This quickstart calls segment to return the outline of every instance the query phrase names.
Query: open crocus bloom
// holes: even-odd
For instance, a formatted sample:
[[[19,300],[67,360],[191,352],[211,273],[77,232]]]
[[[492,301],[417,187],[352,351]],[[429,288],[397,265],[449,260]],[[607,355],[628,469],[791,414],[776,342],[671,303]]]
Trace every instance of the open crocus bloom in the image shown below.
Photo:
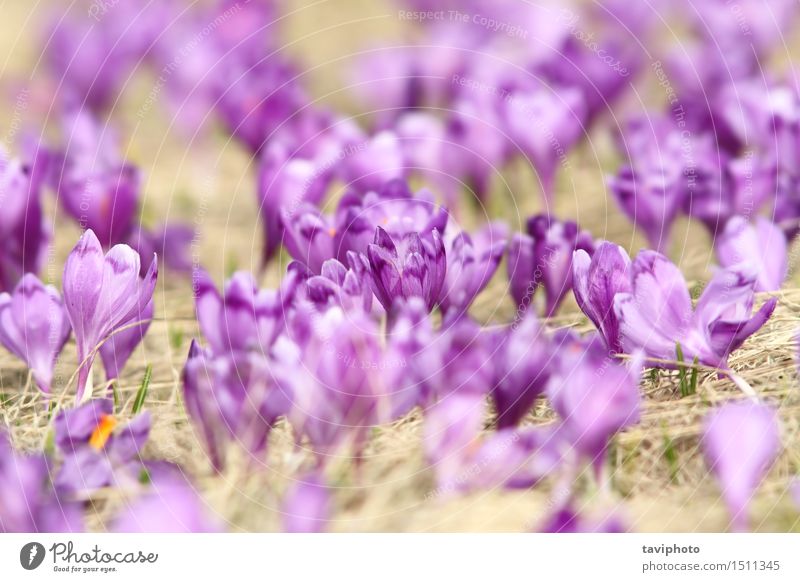
[[[99,488],[115,485],[130,486],[137,484],[144,469],[141,453],[149,435],[151,423],[149,412],[141,413],[120,429],[118,419],[113,413],[113,401],[109,399],[96,399],[77,408],[61,412],[54,421],[55,442],[63,456],[63,463],[55,479],[57,489],[65,493],[89,494]]]
[[[615,315],[619,321],[622,344],[627,353],[642,348],[650,358],[671,361],[676,359],[676,344],[680,344],[685,360],[690,363],[695,357],[704,364],[726,370],[728,355],[740,347],[747,338],[761,328],[771,316],[777,302],[776,298],[769,299],[754,315],[753,310],[756,274],[740,270],[721,270],[716,273],[703,292],[694,310],[685,279],[678,268],[665,257],[657,252],[646,250],[639,253],[631,267],[631,292],[617,292],[614,301]]]
[[[373,288],[376,296],[388,312],[397,299],[422,298],[430,310],[439,303],[446,272],[446,259],[444,246],[438,230],[433,230],[430,237],[422,237],[416,233],[407,234],[397,241],[393,241],[386,231],[379,227],[375,234],[375,242],[369,246],[367,254],[371,269]]]
[[[747,401],[726,404],[718,410],[710,413],[706,420],[703,447],[707,463],[717,478],[730,513],[733,527],[741,531],[747,529],[748,521],[747,507],[753,494],[780,452],[781,447],[778,422],[776,411],[769,406]]]
[[[541,285],[545,295],[545,307],[544,314],[548,317],[553,316],[573,285],[572,262],[574,250],[582,249],[591,255],[594,251],[594,245],[588,232],[579,230],[576,223],[569,221],[562,222],[546,215],[537,215],[528,220],[528,234],[515,235],[509,245],[508,268],[510,292],[519,310],[527,308],[536,289]]]
[[[60,297],[55,288],[43,285],[35,275],[29,273],[24,276],[11,295],[4,293],[0,294],[0,344],[25,362],[32,371],[37,384],[43,392],[50,392],[54,364],[69,336],[70,325]]]
[[[88,230],[82,236],[66,261],[63,278],[63,289],[66,308],[77,343],[79,362],[78,399],[92,394],[86,389],[96,351],[101,342],[145,312],[148,304],[152,299],[157,276],[157,260],[155,256],[144,278],[140,279],[140,258],[138,253],[126,245],[116,245],[104,255],[99,241],[92,231]]]

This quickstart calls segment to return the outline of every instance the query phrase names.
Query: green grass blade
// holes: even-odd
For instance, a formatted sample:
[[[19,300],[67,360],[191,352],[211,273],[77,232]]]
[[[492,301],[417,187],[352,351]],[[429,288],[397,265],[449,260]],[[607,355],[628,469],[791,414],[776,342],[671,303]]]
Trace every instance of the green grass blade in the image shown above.
[[[152,375],[152,365],[148,364],[141,384],[134,401],[132,410],[134,414],[138,413],[144,405]]]

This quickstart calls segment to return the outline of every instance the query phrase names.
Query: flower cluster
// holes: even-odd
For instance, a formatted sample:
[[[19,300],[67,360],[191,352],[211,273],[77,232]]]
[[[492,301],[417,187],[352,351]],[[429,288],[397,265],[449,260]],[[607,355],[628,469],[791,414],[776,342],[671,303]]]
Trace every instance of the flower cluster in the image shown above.
[[[376,436],[395,423],[414,423],[430,499],[484,490],[537,488],[552,492],[547,515],[531,527],[548,532],[625,531],[623,512],[587,510],[580,501],[587,487],[613,498],[608,471],[615,440],[642,420],[644,370],[682,378],[706,368],[742,389],[750,399],[720,404],[707,414],[700,443],[737,531],[750,527],[749,502],[782,450],[779,414],[737,374],[734,353],[767,324],[779,304],[776,296],[791,270],[789,246],[800,230],[800,96],[792,84],[763,76],[760,61],[774,50],[776,27],[794,13],[791,0],[776,0],[772,18],[745,1],[750,48],[738,43],[729,8],[707,1],[683,19],[692,50],[661,54],[652,71],[668,94],[669,109],[628,119],[616,138],[623,165],[606,182],[622,214],[644,233],[648,246],[634,255],[580,218],[581,225],[555,212],[560,175],[589,132],[605,132],[604,114],[635,82],[645,60],[628,35],[651,41],[657,24],[645,9],[614,0],[571,11],[571,3],[408,0],[402,4],[420,11],[454,7],[473,18],[419,20],[413,43],[365,49],[350,68],[355,100],[375,112],[364,119],[321,107],[305,85],[298,65],[279,44],[281,14],[272,0],[215,0],[187,10],[177,2],[120,2],[98,27],[68,8],[53,11],[44,55],[62,128],[58,142],[23,141],[18,160],[0,149],[0,345],[26,366],[41,395],[22,404],[37,410],[30,431],[42,429],[43,452],[25,456],[12,446],[18,422],[0,434],[0,531],[83,531],[85,507],[103,496],[127,498],[107,524],[115,532],[222,531],[182,466],[158,459],[159,431],[191,426],[206,456],[207,481],[248,477],[266,483],[276,461],[291,467],[279,505],[285,532],[329,530],[337,512],[339,482],[361,481]],[[159,81],[138,111],[141,120],[161,95],[184,131],[210,133],[212,118],[254,164],[253,188],[263,233],[259,272],[281,275],[280,283],[265,289],[255,274],[240,269],[227,276],[194,258],[195,227],[169,222],[149,223],[142,169],[131,161],[115,129],[114,110],[131,74],[142,65]],[[117,390],[126,381],[126,365],[164,308],[156,291],[159,263],[174,273],[191,274],[197,331],[168,394],[180,417],[162,418],[163,404],[146,406],[150,366],[130,409]],[[682,216],[698,223],[712,236],[718,264],[695,302],[683,272],[669,259],[674,222]],[[53,191],[58,209],[83,230],[64,263],[60,289],[39,279],[52,238],[43,192]],[[510,198],[528,211],[532,191],[541,191],[541,208],[518,228],[494,217],[506,203],[497,185],[528,164],[537,176]],[[572,298],[597,331],[585,334],[559,313],[571,310]],[[491,325],[477,318],[484,297],[503,304]],[[99,354],[105,374],[104,390],[95,390],[94,362]],[[284,459],[274,461],[275,439],[292,443]],[[504,310],[511,298],[517,306],[512,320]],[[55,370],[71,366],[66,382]]]

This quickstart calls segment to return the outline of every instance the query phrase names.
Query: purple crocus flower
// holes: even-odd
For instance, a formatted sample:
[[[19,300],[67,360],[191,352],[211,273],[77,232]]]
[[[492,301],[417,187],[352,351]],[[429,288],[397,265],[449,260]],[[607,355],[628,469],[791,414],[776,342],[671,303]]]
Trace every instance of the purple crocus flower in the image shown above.
[[[4,293],[0,294],[0,344],[26,363],[33,373],[34,379],[41,390],[46,393],[50,393],[54,364],[69,336],[70,324],[60,296],[55,288],[43,285],[35,275],[29,273],[24,276],[11,295]]]
[[[193,341],[182,375],[185,405],[188,413],[203,440],[214,469],[220,472],[224,467],[228,446],[234,441],[245,450],[255,463],[266,448],[268,435],[278,418],[288,412],[291,404],[291,393],[282,377],[278,365],[271,366],[271,361],[258,352],[238,352],[215,354],[203,350]],[[300,362],[288,360],[279,364],[286,366]]]
[[[107,379],[112,380],[118,378],[122,370],[135,349],[143,340],[152,321],[154,312],[154,304],[151,298],[141,313],[135,312],[131,320],[120,325],[119,330],[111,335],[99,348],[99,352]]]
[[[111,529],[114,533],[219,533],[224,531],[217,519],[209,517],[207,508],[195,488],[181,475],[171,475],[163,478],[153,478],[151,482],[152,489],[124,507],[115,517]]]
[[[406,181],[398,179],[386,182],[379,190],[361,196],[351,192],[345,195],[337,208],[335,241],[336,255],[341,262],[347,252],[351,251],[366,254],[369,244],[374,242],[376,228],[380,227],[388,233],[393,239],[398,240],[411,233],[417,233],[421,236],[429,236],[434,229],[444,233],[448,223],[448,211],[437,204],[432,193],[425,188],[413,194]]]
[[[717,478],[730,514],[733,528],[739,531],[747,530],[749,521],[747,507],[754,493],[781,450],[777,413],[772,407],[749,401],[728,403],[706,417],[703,448],[708,466]]]
[[[375,234],[374,244],[369,245],[367,254],[371,270],[373,288],[376,296],[386,310],[390,311],[396,300],[402,298],[419,297],[423,299],[431,310],[440,300],[446,273],[446,256],[444,246],[438,230],[434,229],[429,237],[422,237],[416,233],[409,233],[395,243],[384,229],[377,227]]]
[[[334,239],[336,228],[332,221],[322,213],[315,205],[304,204],[293,212],[282,211],[282,225],[284,233],[283,243],[287,251],[292,258],[303,264],[312,272],[316,274],[320,274],[323,263],[335,257]]]
[[[530,91],[518,91],[503,101],[505,108],[505,123],[511,138],[537,171],[546,204],[552,202],[554,191],[557,165],[585,132],[584,123],[587,112],[583,97],[579,90],[572,88],[553,88],[539,87]],[[553,143],[559,143],[558,147],[554,147]]]
[[[758,273],[755,285],[755,291],[768,292],[779,291],[788,273],[788,251],[786,238],[782,230],[768,219],[760,216],[756,217],[754,224],[748,222],[746,218],[737,216],[730,219],[719,237],[715,240],[715,247],[720,264],[726,268],[738,268],[751,270]]]
[[[331,492],[320,473],[312,473],[299,476],[286,493],[282,505],[282,513],[283,531],[287,533],[319,533],[325,530],[331,514]]]
[[[714,169],[719,174],[719,155],[713,142],[709,136],[695,136],[690,139],[686,138],[671,119],[664,117],[648,116],[632,121],[621,136],[619,148],[629,160],[629,164],[622,167],[616,176],[609,179],[609,186],[624,213],[638,226],[642,228],[651,246],[661,252],[669,247],[671,226],[682,208],[686,205],[689,213],[696,213],[709,204],[709,198],[720,197],[719,175],[714,183]]]
[[[298,82],[298,75],[292,63],[288,62],[283,55],[274,52],[254,64],[231,58],[226,61],[226,66],[221,68],[217,84],[218,96],[217,113],[228,131],[253,153],[259,153],[281,126],[308,106],[308,97]]]
[[[289,417],[298,439],[305,437],[321,465],[331,456],[345,451],[359,458],[372,428],[388,420],[390,411],[386,370],[395,364],[385,359],[381,344],[381,335],[376,322],[361,311],[346,313],[340,308],[333,307],[321,314],[313,313],[314,322],[302,347],[302,358],[291,372],[291,383],[293,394],[293,407]]]
[[[84,531],[83,518],[80,506],[65,499],[59,499],[51,486],[47,459],[44,455],[22,456],[15,453],[6,434],[0,430],[0,533],[60,533],[65,532],[78,533]]]
[[[544,313],[548,318],[554,315],[563,300],[572,288],[572,258],[575,250],[582,249],[591,254],[595,251],[590,235],[585,231],[581,231],[574,222],[562,222],[544,215],[537,215],[528,220],[528,235],[515,235],[509,245],[508,268],[511,295],[520,309],[526,309],[536,288],[541,285],[544,289],[545,297]]]
[[[221,296],[209,275],[204,270],[195,272],[196,313],[201,332],[215,354],[256,349],[266,354],[284,328],[300,277],[297,271],[289,269],[278,290],[259,290],[251,274],[237,271],[227,283]]]
[[[517,426],[531,409],[537,397],[543,393],[550,376],[550,364],[554,354],[551,346],[534,314],[526,314],[523,319],[496,334],[495,377],[494,385],[491,395],[497,411],[497,424],[499,430]]]
[[[608,356],[608,352],[600,338],[595,336],[583,341],[573,338],[564,338],[559,349],[560,361],[547,389],[550,401],[562,420],[563,435],[578,453],[598,467],[602,466],[610,439],[617,433],[639,422],[641,401],[639,383],[644,358],[641,352],[635,353],[632,361],[626,364]]]
[[[330,259],[323,264],[321,270],[321,275],[309,277],[305,284],[308,299],[318,307],[323,308],[330,305],[337,305],[348,311],[358,308],[367,313],[372,313],[374,295],[372,288],[368,262],[362,254],[348,253],[349,268],[335,259]]]
[[[66,137],[65,150],[57,154],[51,174],[51,181],[66,212],[84,229],[92,229],[104,248],[127,241],[132,231],[138,208],[140,178],[138,170],[121,159],[113,132],[84,110],[73,110],[66,116],[64,132]]]
[[[136,416],[125,426],[118,428],[119,421],[113,414],[113,399],[97,399],[88,402],[74,409],[61,411],[54,421],[55,443],[64,460],[54,482],[55,487],[62,493],[87,495],[100,488],[110,486],[133,486],[139,482],[144,465],[141,454],[149,435],[151,424],[149,411]]]
[[[393,131],[384,130],[374,135],[360,145],[353,154],[343,160],[340,170],[347,185],[355,191],[363,193],[380,190],[384,184],[392,180],[403,178],[406,173],[406,166],[401,143],[397,135]]]
[[[517,429],[508,428],[499,430],[488,436],[471,460],[466,470],[472,474],[471,483],[474,487],[485,489],[500,487],[511,489],[529,489],[556,471],[563,461],[565,448],[559,424]]]
[[[630,293],[631,289],[630,267],[631,263],[629,256],[622,248],[612,243],[604,241],[597,246],[593,257],[583,250],[576,250],[573,257],[573,292],[579,307],[594,324],[604,339],[608,348],[615,353],[622,353],[619,321],[614,310],[614,296],[620,292]]]
[[[487,96],[479,91],[468,93],[454,103],[447,122],[447,140],[454,145],[445,151],[445,166],[451,174],[458,176],[468,183],[472,190],[479,199],[484,200],[489,192],[492,178],[509,158],[509,147],[508,138],[501,129],[504,125],[494,96]]]
[[[703,292],[694,310],[685,279],[679,269],[664,256],[653,251],[646,250],[639,253],[631,267],[631,292],[617,293],[614,300],[615,313],[619,322],[623,348],[629,353],[637,349],[643,349],[649,357],[669,361],[676,360],[676,344],[680,344],[685,361],[690,362],[696,357],[703,364],[726,370],[728,355],[740,347],[748,337],[760,329],[770,317],[777,303],[777,298],[770,299],[753,315],[753,309],[756,274],[737,270],[721,270],[716,273]]]
[[[87,387],[96,351],[101,342],[145,311],[147,304],[151,302],[157,277],[157,260],[155,256],[143,280],[139,278],[140,258],[138,253],[126,245],[115,245],[104,255],[100,242],[92,231],[88,230],[81,237],[67,259],[64,270],[63,281],[64,302],[78,347],[79,369],[77,398],[91,397],[91,386]]]
[[[488,284],[498,267],[506,248],[505,238],[497,238],[495,234],[502,235],[490,226],[487,230],[490,234],[480,233],[474,241],[467,233],[462,232],[454,238],[446,253],[447,266],[440,304],[444,312],[462,312],[467,310],[477,296]]]
[[[269,145],[261,155],[259,171],[258,188],[261,216],[265,230],[265,239],[263,257],[265,262],[271,258],[278,249],[284,238],[283,231],[284,225],[295,220],[297,216],[303,214],[304,204],[316,204],[323,200],[331,178],[330,169],[314,160],[291,156],[288,148],[282,142],[274,142]]]
[[[46,152],[37,148],[31,164],[10,157],[0,144],[0,291],[11,291],[25,273],[39,271],[44,261],[50,238],[50,232],[43,216],[41,201],[41,189],[49,158]]]

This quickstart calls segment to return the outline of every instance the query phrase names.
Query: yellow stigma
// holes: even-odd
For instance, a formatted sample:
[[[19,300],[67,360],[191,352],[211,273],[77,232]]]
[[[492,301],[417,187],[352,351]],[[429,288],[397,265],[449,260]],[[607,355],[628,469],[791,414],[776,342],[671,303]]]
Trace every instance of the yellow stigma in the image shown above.
[[[99,451],[104,447],[118,422],[116,418],[112,415],[102,415],[97,426],[91,435],[89,442],[90,446]]]
[[[328,233],[331,237],[335,236],[337,231],[336,228],[332,227],[330,227],[328,231]]]

